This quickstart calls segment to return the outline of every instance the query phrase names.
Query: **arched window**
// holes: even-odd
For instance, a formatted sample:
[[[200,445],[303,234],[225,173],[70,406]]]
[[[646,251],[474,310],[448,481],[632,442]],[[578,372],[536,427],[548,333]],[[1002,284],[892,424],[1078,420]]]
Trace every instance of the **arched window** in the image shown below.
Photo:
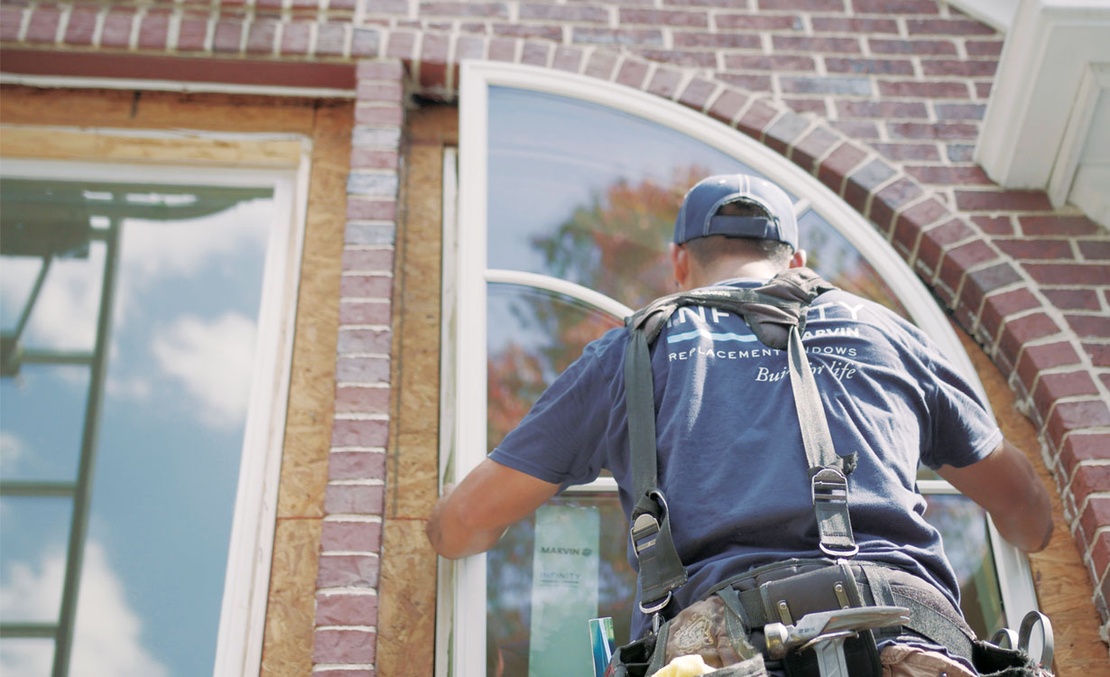
[[[461,78],[457,221],[445,226],[443,421],[440,464],[445,478],[462,477],[518,422],[548,383],[580,353],[584,344],[619,323],[628,310],[671,291],[666,251],[677,205],[687,187],[708,174],[741,171],[765,176],[790,192],[812,266],[833,283],[886,305],[927,330],[974,384],[979,382],[946,318],[909,268],[863,218],[811,176],[735,130],[676,105],[636,91],[574,75],[505,64],[466,63]],[[441,670],[452,662],[454,675],[495,674],[500,664],[507,674],[560,674],[576,659],[588,670],[586,619],[611,615],[621,642],[627,635],[636,577],[626,564],[627,529],[611,478],[602,480],[566,491],[509,532],[492,552],[446,565],[441,573],[439,646]],[[1016,622],[1004,615],[1036,606],[1025,560],[997,536],[981,509],[926,471],[919,482],[930,503],[927,518],[940,528],[963,587],[965,613],[982,634]],[[583,553],[574,564],[558,563],[546,555],[559,547]],[[552,580],[572,580],[572,587],[549,585]],[[554,597],[543,597],[552,588],[562,591]]]

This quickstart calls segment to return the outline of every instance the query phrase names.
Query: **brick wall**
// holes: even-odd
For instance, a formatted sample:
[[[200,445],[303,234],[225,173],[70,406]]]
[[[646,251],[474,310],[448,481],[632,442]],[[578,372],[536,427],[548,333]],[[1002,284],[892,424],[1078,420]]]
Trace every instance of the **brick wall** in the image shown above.
[[[338,395],[327,508],[332,522],[321,559],[316,656],[320,675],[332,666],[374,663],[374,617],[343,603],[343,595],[376,590],[376,543],[348,544],[342,535],[341,521],[380,519],[384,464],[368,462],[383,450],[389,422],[387,405],[359,388],[389,386],[389,306],[403,104],[408,93],[453,101],[460,60],[478,58],[537,65],[628,85],[702,112],[767,144],[809,171],[872,221],[1005,374],[1021,408],[1041,433],[1043,458],[1063,499],[1064,518],[1086,565],[1106,638],[1110,586],[1110,234],[1072,209],[1054,210],[1042,191],[1008,191],[995,186],[971,159],[1003,43],[1002,36],[937,0],[619,0],[609,4],[568,2],[419,2],[415,0],[295,0],[72,3],[15,1],[0,3],[0,41],[6,71],[77,73],[92,53],[131,66],[112,72],[175,80],[174,70],[217,58],[255,69],[261,83],[284,84],[271,67],[276,61],[322,69],[357,62],[357,126],[353,136],[338,363]]]

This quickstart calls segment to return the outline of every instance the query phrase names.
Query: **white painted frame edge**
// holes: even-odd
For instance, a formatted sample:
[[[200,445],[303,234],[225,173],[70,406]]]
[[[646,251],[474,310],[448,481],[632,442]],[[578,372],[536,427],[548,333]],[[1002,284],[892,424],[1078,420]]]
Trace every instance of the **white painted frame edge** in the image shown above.
[[[242,449],[218,633],[214,676],[259,674],[271,564],[292,355],[300,265],[306,219],[310,145],[307,139],[298,165],[287,170],[264,170],[190,165],[103,163],[48,160],[5,159],[1,171],[2,176],[58,179],[242,186],[265,186],[274,188],[275,224],[268,243],[258,324],[254,374]]]
[[[1046,187],[1056,159],[1063,151],[1065,128],[1071,115],[1085,64],[1110,62],[1110,41],[1103,38],[1110,30],[1110,5],[1103,0],[1024,0],[1019,5],[1001,55],[992,93],[981,126],[982,131],[974,152],[974,160],[981,165],[992,180],[1005,187],[1040,189]]]
[[[628,87],[575,74],[510,63],[464,60],[461,65],[459,96],[460,103],[458,268],[452,281],[457,289],[456,335],[445,337],[444,350],[455,357],[455,413],[457,417],[454,476],[462,477],[485,457],[487,443],[484,425],[486,414],[485,398],[463,396],[463,383],[467,392],[485,392],[487,385],[485,365],[472,357],[486,352],[486,309],[485,288],[487,201],[488,87],[503,86],[555,94],[600,104],[671,128],[738,158],[759,157],[755,164],[771,180],[782,185],[806,185],[812,206],[867,257],[904,305],[915,323],[927,331],[987,402],[982,383],[945,316],[936,305],[924,285],[866,220],[846,204],[841,198],[784,157],[725,125],[675,103]],[[455,651],[447,674],[481,674],[484,669],[485,623],[484,614],[464,614],[461,610],[486,608],[485,554],[460,559],[456,564],[455,588],[458,598],[454,612],[454,636],[449,640]],[[1008,623],[1017,626],[1025,609],[1036,609],[1035,595],[1023,557],[996,557]],[[992,547],[1013,549],[995,537]],[[1022,589],[1008,596],[1006,588],[1017,584]],[[1013,560],[1021,560],[1015,571],[1007,568]],[[464,430],[471,430],[474,437],[463,437]]]

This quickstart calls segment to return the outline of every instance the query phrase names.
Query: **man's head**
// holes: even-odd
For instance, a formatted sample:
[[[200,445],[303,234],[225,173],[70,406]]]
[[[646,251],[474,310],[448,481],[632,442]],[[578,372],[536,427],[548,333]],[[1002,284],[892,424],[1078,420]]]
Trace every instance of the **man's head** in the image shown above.
[[[672,258],[675,265],[675,276],[680,286],[688,287],[707,283],[702,277],[742,276],[741,265],[751,272],[750,264],[759,267],[755,274],[764,274],[763,266],[769,266],[773,274],[788,267],[805,264],[805,253],[798,249],[798,228],[790,198],[777,186],[761,178],[738,174],[710,176],[697,184],[686,194],[676,220]],[[691,274],[690,263],[697,265]]]
[[[798,229],[791,200],[781,188],[761,178],[739,174],[709,176],[689,190],[682,203],[675,225],[674,243],[680,245],[694,239],[716,235],[778,241],[788,244],[793,252],[798,249]]]

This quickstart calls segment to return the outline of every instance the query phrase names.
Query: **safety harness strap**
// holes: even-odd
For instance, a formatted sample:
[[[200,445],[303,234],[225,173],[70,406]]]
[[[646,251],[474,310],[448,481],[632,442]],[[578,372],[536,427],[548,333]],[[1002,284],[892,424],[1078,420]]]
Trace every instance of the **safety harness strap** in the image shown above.
[[[625,320],[631,334],[624,365],[632,473],[636,500],[630,534],[639,563],[640,607],[647,615],[661,611],[670,601],[671,593],[686,582],[687,574],[673,544],[665,498],[658,488],[655,428],[654,388],[649,349],[674,311],[686,305],[708,305],[741,315],[762,343],[773,348],[788,351],[791,380],[803,435],[804,446],[811,471],[811,491],[822,551],[836,558],[852,557],[858,550],[853,539],[847,505],[847,474],[851,471],[855,455],[846,461],[836,454],[816,386],[801,341],[806,311],[815,297],[833,288],[808,268],[794,268],[775,277],[770,283],[755,289],[716,287],[662,297]]]

